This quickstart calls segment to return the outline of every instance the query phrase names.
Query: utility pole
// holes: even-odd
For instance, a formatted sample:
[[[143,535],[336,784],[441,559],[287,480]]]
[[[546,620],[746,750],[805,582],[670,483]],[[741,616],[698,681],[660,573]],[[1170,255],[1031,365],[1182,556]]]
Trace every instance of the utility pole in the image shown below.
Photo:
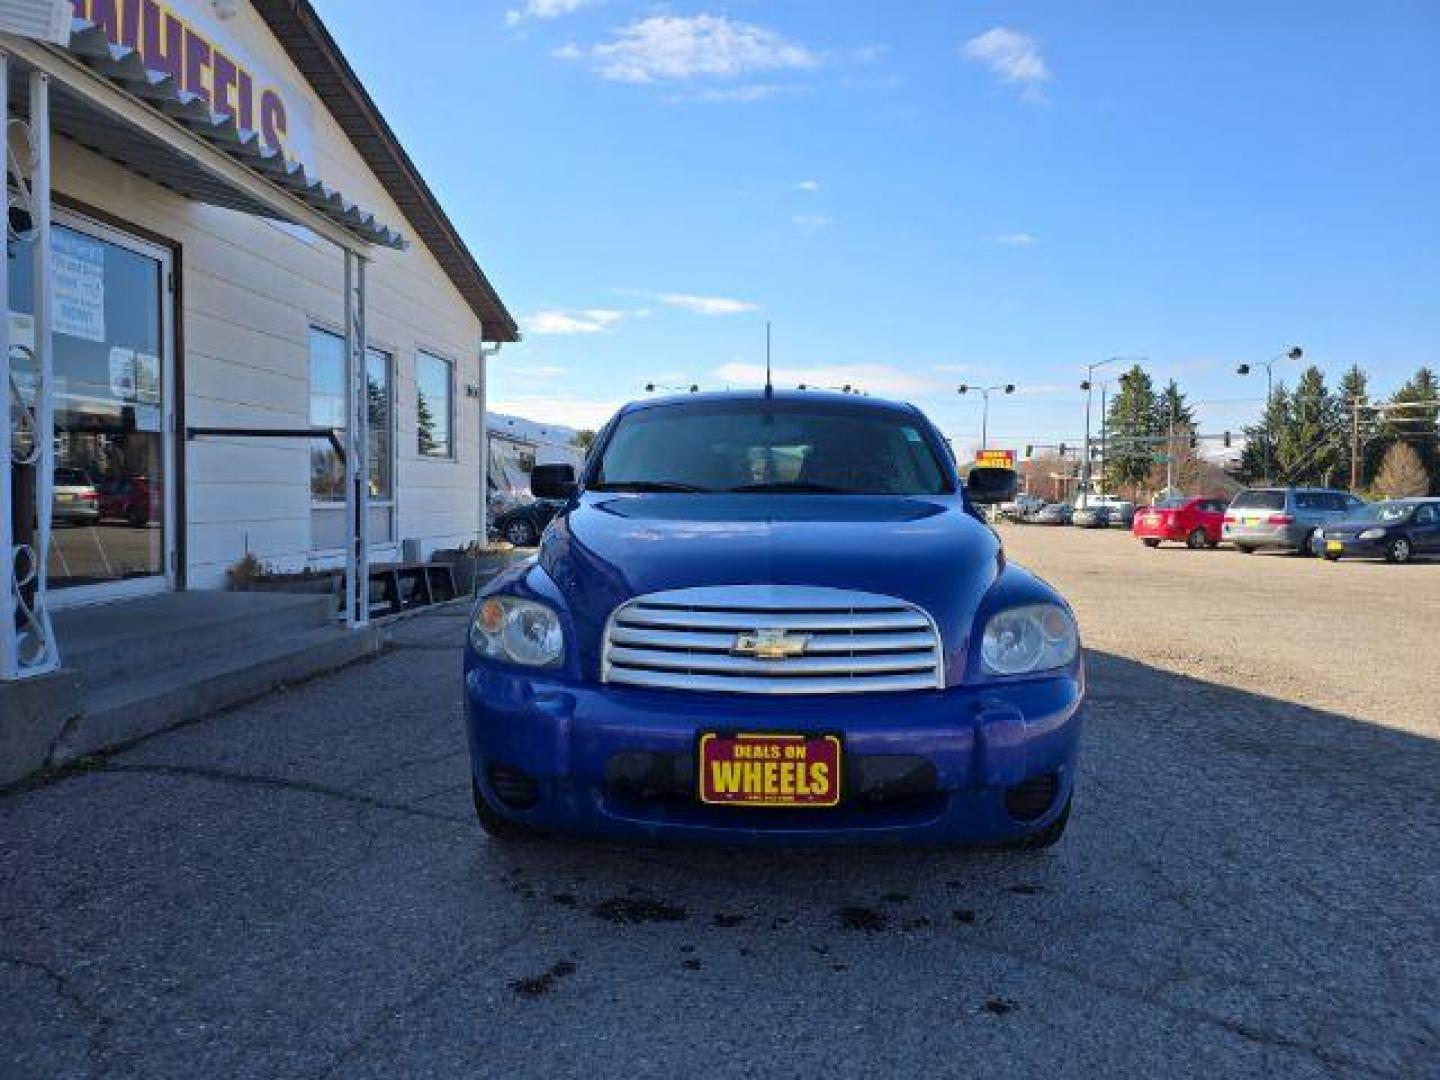
[[[1166,497],[1168,498],[1173,490],[1175,449],[1174,444],[1175,398],[1172,394],[1169,404],[1170,404],[1168,419],[1166,446]]]
[[[1356,493],[1360,485],[1361,472],[1360,449],[1360,430],[1359,419],[1360,401],[1359,396],[1355,394],[1352,398],[1352,415],[1351,448],[1350,492]]]

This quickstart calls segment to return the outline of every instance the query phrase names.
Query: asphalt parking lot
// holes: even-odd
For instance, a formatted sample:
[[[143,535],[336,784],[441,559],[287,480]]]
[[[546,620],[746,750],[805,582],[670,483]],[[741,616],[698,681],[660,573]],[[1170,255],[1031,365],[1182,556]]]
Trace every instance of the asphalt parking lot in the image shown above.
[[[472,820],[457,698],[462,613],[446,610],[403,624],[389,654],[162,736],[51,782],[0,795],[0,1076],[615,1076],[1138,1075],[1440,1076],[1440,659],[1440,566],[1387,567],[1137,546],[1126,534],[1006,527],[1008,549],[1072,597],[1090,649],[1091,701],[1079,799],[1066,841],[1046,853],[891,851],[770,853],[625,849],[546,842],[503,848],[482,840]]]

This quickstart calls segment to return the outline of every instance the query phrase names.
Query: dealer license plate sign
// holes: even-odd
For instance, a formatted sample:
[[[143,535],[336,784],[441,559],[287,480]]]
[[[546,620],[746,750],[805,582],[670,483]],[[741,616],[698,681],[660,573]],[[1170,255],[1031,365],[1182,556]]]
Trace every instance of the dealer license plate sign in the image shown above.
[[[714,805],[773,807],[835,807],[840,801],[842,749],[838,735],[810,736],[801,734],[751,733],[733,734],[703,733],[699,742],[699,797],[703,803]]]

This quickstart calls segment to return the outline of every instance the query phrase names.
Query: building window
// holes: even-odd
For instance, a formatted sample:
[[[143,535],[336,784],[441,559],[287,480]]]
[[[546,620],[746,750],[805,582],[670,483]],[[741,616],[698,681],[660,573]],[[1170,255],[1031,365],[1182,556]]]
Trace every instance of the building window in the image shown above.
[[[368,442],[370,499],[386,504],[393,498],[393,439],[392,432],[393,398],[392,359],[389,353],[371,347],[366,358]],[[313,327],[310,332],[310,421],[313,426],[336,429],[343,443],[346,429],[345,400],[346,355],[343,336]],[[311,496],[315,503],[341,502],[344,498],[344,466],[328,442],[317,439],[311,443]]]
[[[422,457],[451,458],[455,455],[452,431],[453,411],[453,366],[450,361],[422,351],[417,354],[416,376],[417,450]]]

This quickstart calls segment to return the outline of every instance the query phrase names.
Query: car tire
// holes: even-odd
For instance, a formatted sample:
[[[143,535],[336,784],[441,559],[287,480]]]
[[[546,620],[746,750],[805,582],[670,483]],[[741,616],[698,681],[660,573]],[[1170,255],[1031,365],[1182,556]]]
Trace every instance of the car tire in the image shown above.
[[[1160,540],[1155,538],[1142,538],[1142,543],[1148,548],[1156,548],[1160,545]]]
[[[1408,562],[1413,554],[1413,548],[1410,541],[1403,537],[1396,537],[1387,544],[1385,556],[1387,561],[1396,564],[1403,564]]]
[[[132,507],[125,515],[127,523],[132,527],[137,528],[142,528],[148,525],[149,521],[149,516],[146,511],[138,507]]]
[[[517,518],[505,524],[502,531],[504,538],[513,545],[519,547],[533,547],[537,538],[535,527],[525,518]]]
[[[1065,833],[1071,812],[1073,792],[1055,819],[1042,828],[1019,839],[1011,845],[1015,849],[1032,851],[1046,849],[1058,843]]]
[[[521,841],[535,838],[539,835],[529,826],[509,820],[498,813],[489,803],[472,776],[472,790],[475,812],[482,830],[492,839],[503,842]]]
[[[1199,550],[1204,548],[1210,546],[1208,536],[1204,528],[1198,526],[1188,534],[1186,541],[1186,546],[1193,550]]]
[[[1253,555],[1256,550],[1253,546],[1241,544],[1234,544],[1236,550],[1246,555]]]
[[[1325,553],[1323,557],[1325,561],[1336,562],[1340,561],[1341,556],[1338,554]]]
[[[1305,537],[1301,544],[1296,550],[1296,554],[1301,557],[1314,557],[1319,552],[1318,543],[1318,537],[1319,529],[1312,529]]]

